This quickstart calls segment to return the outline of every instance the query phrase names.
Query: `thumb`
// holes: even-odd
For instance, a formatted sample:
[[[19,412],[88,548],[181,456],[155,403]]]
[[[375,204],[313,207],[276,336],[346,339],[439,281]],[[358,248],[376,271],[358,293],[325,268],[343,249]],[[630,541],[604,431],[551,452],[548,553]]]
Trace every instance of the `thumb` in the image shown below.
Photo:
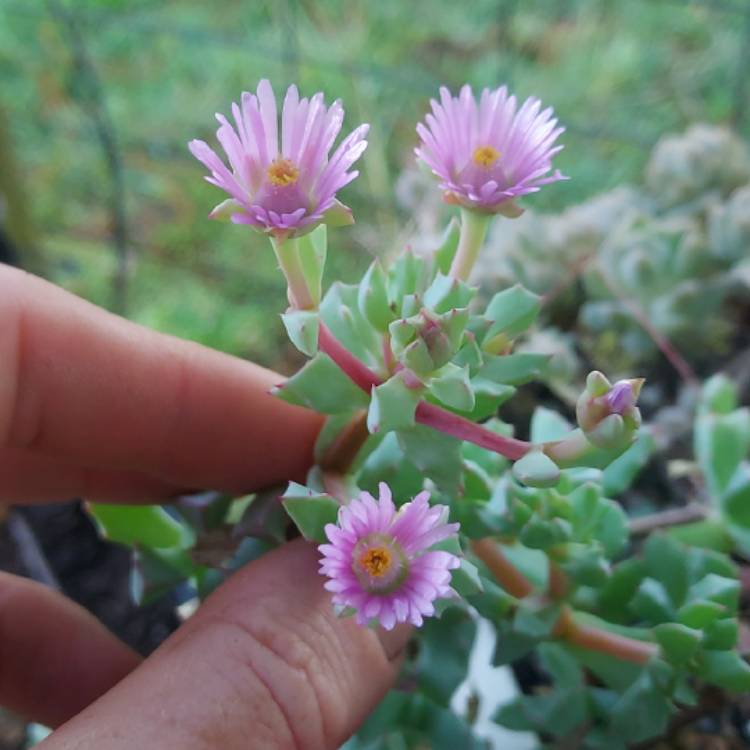
[[[357,728],[382,697],[397,675],[398,655],[408,639],[409,630],[377,631],[361,628],[351,619],[336,618],[318,572],[316,548],[300,540],[285,545],[241,570],[210,597],[197,614],[122,682],[54,733],[43,744],[44,749],[66,748],[108,750],[155,747],[165,750],[227,750],[255,748],[328,750],[339,747]]]

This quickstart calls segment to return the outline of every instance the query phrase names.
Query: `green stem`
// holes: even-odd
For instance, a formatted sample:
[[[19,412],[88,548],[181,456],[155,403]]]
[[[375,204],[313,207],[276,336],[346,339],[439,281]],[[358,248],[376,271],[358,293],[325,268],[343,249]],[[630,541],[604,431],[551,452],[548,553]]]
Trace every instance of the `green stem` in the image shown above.
[[[578,465],[583,458],[594,451],[595,449],[587,439],[581,429],[570,431],[564,438],[554,441],[547,442],[542,445],[543,452],[562,468]]]
[[[467,280],[476,261],[485,238],[491,217],[490,215],[482,214],[462,207],[461,212],[461,227],[458,247],[450,268],[449,275],[460,280]]]
[[[296,240],[284,239],[272,237],[271,242],[281,270],[287,281],[289,302],[293,308],[303,310],[314,310],[317,306],[309,289],[303,271]]]

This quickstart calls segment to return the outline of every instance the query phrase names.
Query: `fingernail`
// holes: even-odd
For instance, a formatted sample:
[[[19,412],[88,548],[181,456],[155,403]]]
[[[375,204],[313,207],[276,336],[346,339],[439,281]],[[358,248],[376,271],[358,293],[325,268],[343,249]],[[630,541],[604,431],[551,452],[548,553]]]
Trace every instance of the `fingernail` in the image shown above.
[[[389,630],[379,627],[375,628],[375,633],[382,646],[389,661],[394,661],[400,656],[409,640],[413,629],[412,625],[404,624],[400,624]]]

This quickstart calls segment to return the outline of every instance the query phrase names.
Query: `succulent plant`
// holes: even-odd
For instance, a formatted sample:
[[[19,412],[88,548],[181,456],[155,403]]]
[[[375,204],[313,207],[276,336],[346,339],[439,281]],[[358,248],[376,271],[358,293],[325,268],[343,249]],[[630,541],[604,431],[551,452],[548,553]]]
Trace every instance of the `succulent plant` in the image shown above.
[[[750,152],[744,142],[725,128],[695,124],[682,135],[665,137],[656,145],[646,168],[644,187],[620,187],[557,214],[525,215],[508,228],[496,229],[475,274],[485,289],[496,283],[521,283],[542,296],[557,327],[563,319],[578,336],[582,348],[594,366],[623,372],[636,367],[650,367],[661,348],[654,336],[662,336],[685,353],[686,359],[699,364],[726,350],[738,327],[727,311],[727,301],[738,294],[746,300],[750,281]],[[548,317],[542,312],[539,324],[544,325]]]

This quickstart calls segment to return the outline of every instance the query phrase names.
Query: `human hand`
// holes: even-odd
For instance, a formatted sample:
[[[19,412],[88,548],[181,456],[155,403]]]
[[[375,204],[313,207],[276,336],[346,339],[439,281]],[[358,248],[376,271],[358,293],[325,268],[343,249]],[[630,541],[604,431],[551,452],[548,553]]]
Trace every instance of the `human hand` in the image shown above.
[[[65,598],[34,583],[0,574],[0,702],[28,717],[59,728],[43,743],[45,748],[143,748],[335,748],[352,733],[395,679],[398,655],[408,636],[406,628],[380,634],[335,617],[318,573],[315,549],[299,540],[274,551],[237,573],[166,643],[144,662],[89,614]],[[321,417],[272,398],[267,391],[279,378],[263,368],[140,327],[109,314],[37,278],[0,265],[0,483],[4,503],[34,503],[74,496],[112,502],[158,502],[195,487],[245,492],[303,474],[310,463]]]

